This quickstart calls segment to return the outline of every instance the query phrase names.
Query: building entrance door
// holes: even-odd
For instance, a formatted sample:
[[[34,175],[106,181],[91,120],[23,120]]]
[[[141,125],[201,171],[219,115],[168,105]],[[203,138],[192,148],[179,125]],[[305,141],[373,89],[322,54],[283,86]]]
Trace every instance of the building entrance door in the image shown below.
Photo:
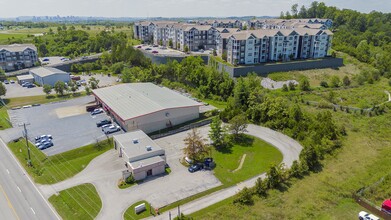
[[[152,170],[148,170],[147,172],[147,176],[152,176]]]

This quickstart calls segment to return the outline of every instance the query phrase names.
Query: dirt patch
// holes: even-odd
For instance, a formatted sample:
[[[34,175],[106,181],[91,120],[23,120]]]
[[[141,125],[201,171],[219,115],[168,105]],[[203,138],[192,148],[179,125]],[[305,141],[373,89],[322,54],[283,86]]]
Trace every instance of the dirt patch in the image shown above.
[[[233,173],[240,170],[242,167],[246,157],[246,154],[244,154],[241,159],[239,167],[233,171],[232,170]]]
[[[80,115],[86,113],[86,106],[84,105],[80,106],[75,106],[59,108],[55,110],[56,113],[58,118],[63,118]]]

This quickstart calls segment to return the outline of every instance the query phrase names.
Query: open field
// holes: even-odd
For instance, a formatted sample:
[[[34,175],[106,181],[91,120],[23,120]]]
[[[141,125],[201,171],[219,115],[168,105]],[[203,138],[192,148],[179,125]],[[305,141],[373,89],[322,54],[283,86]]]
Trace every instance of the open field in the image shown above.
[[[390,188],[391,184],[391,173],[386,176],[373,183],[368,183],[369,186],[365,189],[362,196],[366,199],[375,204],[379,207],[385,199],[391,199],[391,192]]]
[[[141,201],[132,205],[125,211],[124,215],[124,219],[127,220],[134,220],[146,218],[152,216],[151,213],[155,213],[152,206],[152,212],[150,208],[151,208],[150,204],[146,201]],[[141,203],[145,203],[146,209],[146,210],[138,214],[136,214],[134,208],[138,205],[143,204]]]
[[[54,195],[49,198],[49,202],[52,204],[59,214],[64,220],[81,219],[95,219],[102,207],[102,202],[95,188],[92,184],[84,184],[61,191],[60,191],[58,195]]]
[[[31,143],[29,143],[30,151],[31,153],[32,167],[27,166],[27,154],[26,143],[24,139],[21,139],[17,142],[10,142],[8,146],[36,183],[43,184],[53,184],[74,176],[85,168],[91,160],[112,148],[111,144],[107,140],[102,142],[99,148],[95,147],[94,144],[89,145],[72,150],[63,153],[48,157],[38,149]]]
[[[273,146],[257,138],[245,134],[245,141],[241,143],[233,143],[233,146],[229,148],[220,150],[212,149],[212,156],[216,163],[216,167],[214,171],[215,176],[227,187],[248,179],[262,173],[267,171],[272,164],[279,164],[282,160],[282,154]],[[234,172],[233,171],[239,167],[242,156],[246,155],[242,168]]]

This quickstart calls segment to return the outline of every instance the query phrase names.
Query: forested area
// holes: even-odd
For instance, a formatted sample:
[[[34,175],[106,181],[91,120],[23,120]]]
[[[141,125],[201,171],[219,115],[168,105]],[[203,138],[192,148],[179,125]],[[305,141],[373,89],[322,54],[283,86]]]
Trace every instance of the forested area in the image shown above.
[[[281,18],[324,18],[331,19],[333,22],[332,30],[334,33],[332,44],[332,48],[335,50],[345,52],[363,62],[371,64],[379,71],[380,75],[383,75],[389,78],[391,77],[391,13],[384,13],[373,11],[367,14],[358,12],[350,9],[339,9],[333,6],[326,6],[325,3],[315,1],[311,3],[310,7],[306,8],[304,5],[299,8],[298,4],[293,5],[291,12],[281,13]]]

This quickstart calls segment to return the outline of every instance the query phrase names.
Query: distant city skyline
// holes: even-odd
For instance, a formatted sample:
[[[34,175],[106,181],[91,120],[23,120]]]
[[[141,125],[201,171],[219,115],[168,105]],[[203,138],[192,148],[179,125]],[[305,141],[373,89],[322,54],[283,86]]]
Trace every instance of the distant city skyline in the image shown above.
[[[64,1],[48,0],[0,0],[0,6],[1,12],[0,17],[7,18],[12,18],[20,16],[81,16],[104,17],[217,17],[240,16],[279,16],[281,11],[290,11],[291,5],[297,3],[301,5],[309,6],[312,0],[300,0],[296,1],[286,0],[219,0],[68,0]],[[360,0],[327,0],[323,1],[328,6],[335,6],[341,9],[346,8],[355,10],[367,13],[373,10],[379,11],[387,13],[391,12],[391,3],[387,0],[366,1]]]

